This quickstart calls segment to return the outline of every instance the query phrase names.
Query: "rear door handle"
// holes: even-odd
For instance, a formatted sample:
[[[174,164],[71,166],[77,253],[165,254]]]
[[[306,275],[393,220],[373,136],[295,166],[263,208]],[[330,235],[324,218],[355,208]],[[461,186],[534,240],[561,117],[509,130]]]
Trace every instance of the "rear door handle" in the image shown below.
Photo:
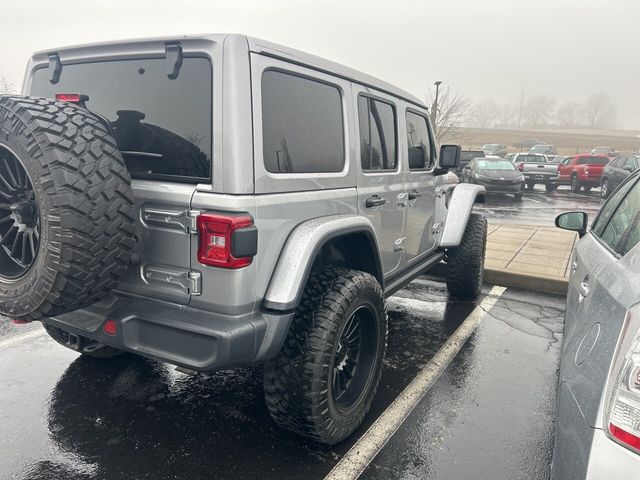
[[[409,192],[408,195],[409,200],[414,200],[424,195],[416,190],[413,190]]]
[[[365,204],[367,208],[370,208],[380,206],[386,203],[386,199],[378,195],[374,195],[368,198],[367,197]]]

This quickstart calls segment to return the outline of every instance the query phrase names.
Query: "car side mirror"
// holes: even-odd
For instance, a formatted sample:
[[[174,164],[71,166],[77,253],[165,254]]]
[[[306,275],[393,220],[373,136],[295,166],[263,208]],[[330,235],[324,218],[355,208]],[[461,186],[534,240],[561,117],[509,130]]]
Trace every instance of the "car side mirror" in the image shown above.
[[[556,227],[563,229],[577,232],[581,239],[586,234],[588,222],[588,214],[584,212],[576,211],[574,212],[568,212],[558,215],[555,220]]]
[[[461,145],[442,145],[440,149],[439,162],[439,168],[434,172],[438,175],[447,173],[450,169],[457,169],[460,163],[461,149]]]
[[[623,170],[630,172],[633,172],[633,168],[629,165],[625,165],[624,167],[623,165]]]

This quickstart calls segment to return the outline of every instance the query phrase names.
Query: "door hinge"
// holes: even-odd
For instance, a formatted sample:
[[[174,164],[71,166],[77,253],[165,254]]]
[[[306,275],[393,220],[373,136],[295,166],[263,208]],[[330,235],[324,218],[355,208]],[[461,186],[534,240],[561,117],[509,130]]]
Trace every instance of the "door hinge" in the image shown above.
[[[185,270],[168,266],[150,265],[146,265],[142,267],[142,276],[149,284],[169,285],[178,287],[186,293],[193,295],[200,295],[202,291],[201,283],[202,279],[201,272],[193,270]]]
[[[145,208],[142,213],[144,223],[160,226],[167,228],[178,229],[190,234],[197,233],[197,218],[200,213],[198,210],[181,210],[183,211],[150,208]]]

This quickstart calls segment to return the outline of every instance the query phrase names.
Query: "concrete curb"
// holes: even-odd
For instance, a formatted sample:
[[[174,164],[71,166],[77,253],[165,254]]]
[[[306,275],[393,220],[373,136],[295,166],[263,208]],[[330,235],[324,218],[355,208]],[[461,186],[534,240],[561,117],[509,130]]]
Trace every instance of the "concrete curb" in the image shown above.
[[[568,288],[568,280],[524,273],[520,273],[485,267],[484,272],[484,282],[487,284],[526,289],[535,292],[566,296]],[[445,277],[447,274],[447,265],[441,262],[425,273]]]

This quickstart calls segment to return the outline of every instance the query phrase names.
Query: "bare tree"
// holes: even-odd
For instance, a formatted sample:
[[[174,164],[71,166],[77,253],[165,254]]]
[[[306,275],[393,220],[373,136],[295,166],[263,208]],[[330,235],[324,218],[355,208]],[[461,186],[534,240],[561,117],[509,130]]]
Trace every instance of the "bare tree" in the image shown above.
[[[583,117],[583,107],[577,102],[569,101],[564,103],[558,108],[555,116],[556,118],[556,123],[561,126],[568,127],[575,127],[580,125]]]
[[[500,107],[500,111],[497,118],[496,123],[501,126],[517,126],[519,117],[519,107],[509,104],[505,104]]]
[[[438,100],[436,120],[434,127],[435,132],[440,140],[451,138],[455,135],[455,130],[465,122],[469,115],[472,105],[472,101],[467,97],[458,93],[451,93],[449,87],[440,90]],[[430,91],[427,100],[427,105],[433,105],[435,92]]]
[[[596,129],[601,129],[611,127],[615,123],[616,111],[615,107],[610,97],[604,93],[598,93],[590,96],[584,103],[584,116],[588,127]]]
[[[15,94],[16,92],[14,85],[8,81],[5,77],[0,77],[0,94]]]
[[[524,107],[523,115],[526,124],[533,127],[544,125],[548,122],[553,113],[553,108],[555,103],[555,99],[546,95],[538,95],[529,98]]]
[[[498,118],[501,112],[501,107],[493,101],[488,100],[477,103],[474,104],[470,111],[470,124],[479,128],[487,128],[493,125]]]

